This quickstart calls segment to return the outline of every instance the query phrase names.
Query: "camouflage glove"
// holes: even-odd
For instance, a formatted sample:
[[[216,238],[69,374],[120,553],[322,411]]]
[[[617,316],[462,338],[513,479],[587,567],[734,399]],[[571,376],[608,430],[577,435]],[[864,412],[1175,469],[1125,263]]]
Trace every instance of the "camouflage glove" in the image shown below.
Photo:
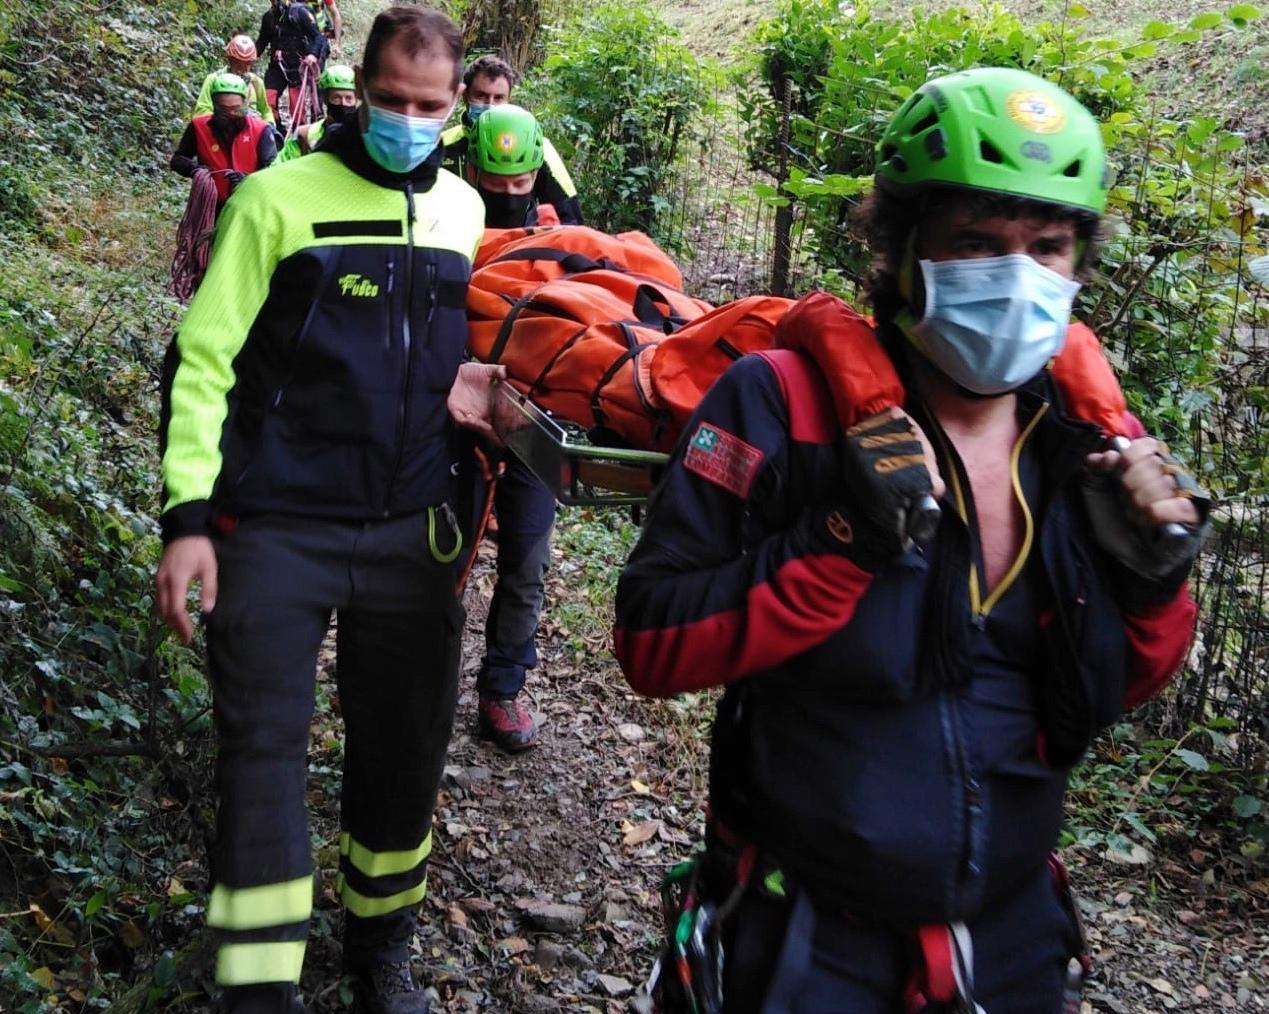
[[[826,543],[870,569],[894,559],[911,548],[914,542],[927,542],[938,526],[939,509],[932,495],[933,486],[921,441],[910,418],[883,413],[869,417],[846,431],[841,442],[840,451],[845,491],[843,502],[817,511],[814,522]]]

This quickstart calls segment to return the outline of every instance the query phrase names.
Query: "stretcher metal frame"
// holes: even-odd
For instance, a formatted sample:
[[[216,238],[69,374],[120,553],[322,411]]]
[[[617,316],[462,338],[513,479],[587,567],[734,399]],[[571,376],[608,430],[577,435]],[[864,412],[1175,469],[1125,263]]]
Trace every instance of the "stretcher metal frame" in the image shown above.
[[[534,403],[529,397],[508,383],[499,383],[494,392],[494,428],[501,440],[552,492],[560,503],[567,505],[598,506],[640,505],[647,500],[669,458],[665,453],[627,448],[603,446],[592,443],[585,427],[557,416]]]

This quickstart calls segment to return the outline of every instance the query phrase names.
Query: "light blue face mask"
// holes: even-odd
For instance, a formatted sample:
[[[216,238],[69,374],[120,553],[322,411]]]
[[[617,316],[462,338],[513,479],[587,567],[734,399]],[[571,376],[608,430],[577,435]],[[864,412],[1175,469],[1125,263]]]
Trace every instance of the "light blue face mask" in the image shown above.
[[[449,113],[440,118],[412,117],[381,108],[367,103],[368,123],[363,139],[368,153],[382,168],[395,173],[408,173],[424,161],[436,148]]]
[[[969,391],[990,396],[1012,391],[1034,377],[1064,346],[1073,301],[1081,286],[1021,253],[1004,256],[940,261],[920,260],[925,290],[925,316],[917,323],[904,328],[922,353],[945,375]]]
[[[462,117],[462,123],[469,130],[473,129],[477,118],[491,108],[491,104],[485,103],[468,103]]]

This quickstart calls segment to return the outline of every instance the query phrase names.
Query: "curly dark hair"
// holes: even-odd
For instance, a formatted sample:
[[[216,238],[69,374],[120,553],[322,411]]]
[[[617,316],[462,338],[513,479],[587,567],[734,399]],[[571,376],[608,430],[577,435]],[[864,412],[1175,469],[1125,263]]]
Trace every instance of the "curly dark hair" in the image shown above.
[[[463,75],[463,83],[469,87],[477,75],[482,75],[493,80],[502,78],[507,80],[509,87],[514,87],[518,80],[518,75],[512,66],[505,60],[495,54],[487,54],[479,57],[468,65]]]
[[[872,261],[864,281],[864,287],[876,318],[881,336],[888,341],[895,337],[894,317],[908,303],[900,292],[899,273],[911,235],[925,221],[953,201],[975,218],[995,216],[1035,218],[1045,222],[1072,221],[1081,252],[1076,267],[1077,277],[1088,278],[1097,259],[1101,236],[1098,217],[1093,213],[1014,196],[988,192],[977,192],[959,188],[930,188],[915,196],[901,196],[877,186],[862,201],[853,216],[855,231],[872,252]],[[914,305],[911,312],[919,314],[923,308]]]

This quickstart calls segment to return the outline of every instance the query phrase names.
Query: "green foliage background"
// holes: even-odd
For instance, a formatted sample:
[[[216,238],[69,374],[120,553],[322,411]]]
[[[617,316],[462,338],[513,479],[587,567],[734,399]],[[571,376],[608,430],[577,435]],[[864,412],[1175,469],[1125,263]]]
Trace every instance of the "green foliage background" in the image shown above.
[[[686,144],[709,114],[715,71],[709,64],[694,57],[677,32],[644,3],[607,3],[588,9],[550,30],[545,63],[523,83],[516,98],[536,113],[567,164],[574,167],[583,210],[588,222],[605,231],[641,230],[664,242],[668,238],[664,226],[672,210],[667,188],[682,159]]]
[[[227,34],[257,27],[260,13],[245,3],[156,0],[142,4],[86,4],[76,0],[30,0],[0,8],[0,300],[0,782],[0,911],[30,913],[0,921],[0,1006],[17,1011],[108,1006],[140,978],[140,1003],[177,991],[171,960],[158,944],[175,939],[198,913],[175,868],[189,851],[171,843],[202,839],[201,813],[185,806],[205,782],[206,691],[193,653],[159,642],[150,618],[152,569],[157,557],[156,494],[157,375],[179,308],[161,292],[186,187],[165,166],[203,74],[217,62]],[[146,759],[101,757],[64,760],[40,755],[50,745],[110,742],[150,754]]]

